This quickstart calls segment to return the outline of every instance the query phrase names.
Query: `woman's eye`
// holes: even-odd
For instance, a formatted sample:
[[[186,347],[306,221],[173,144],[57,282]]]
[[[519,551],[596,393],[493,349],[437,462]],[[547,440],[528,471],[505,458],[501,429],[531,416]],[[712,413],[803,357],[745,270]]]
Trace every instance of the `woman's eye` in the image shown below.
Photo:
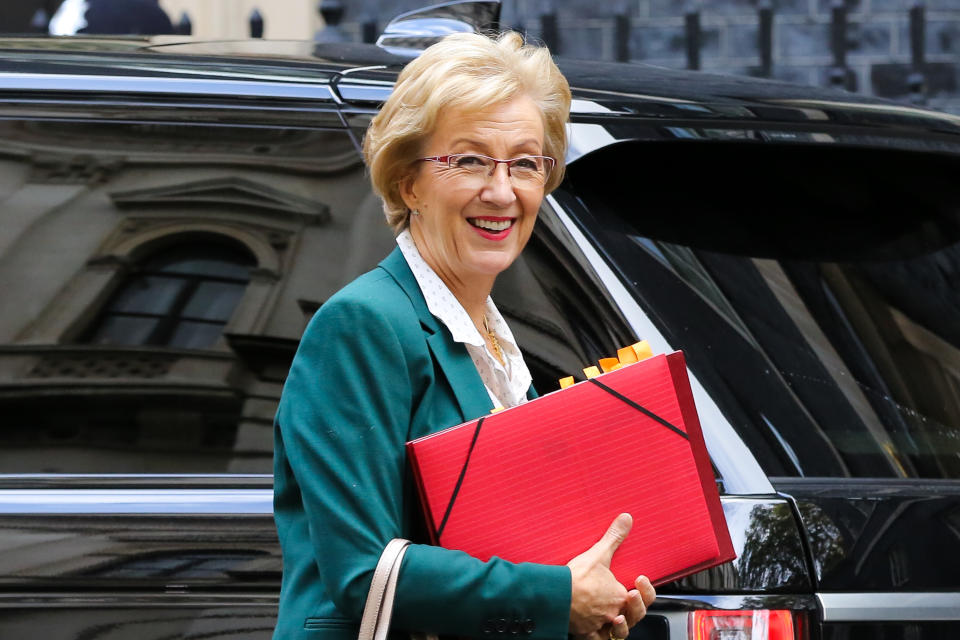
[[[533,171],[538,170],[538,164],[536,160],[532,158],[522,158],[517,160],[513,163],[512,167],[516,169]]]
[[[486,163],[485,163],[483,158],[476,156],[466,155],[464,156],[459,156],[455,161],[455,166],[465,168],[471,168],[484,167]]]

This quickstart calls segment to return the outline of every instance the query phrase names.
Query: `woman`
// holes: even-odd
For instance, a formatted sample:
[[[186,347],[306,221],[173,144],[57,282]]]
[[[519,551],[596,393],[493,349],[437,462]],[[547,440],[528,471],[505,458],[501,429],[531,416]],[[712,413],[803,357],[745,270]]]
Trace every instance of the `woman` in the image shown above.
[[[405,458],[404,442],[488,413],[494,406],[514,406],[533,394],[530,376],[511,333],[489,297],[496,276],[513,262],[529,239],[542,199],[562,178],[570,91],[546,49],[524,46],[518,34],[506,34],[496,41],[474,34],[456,34],[427,49],[401,73],[394,92],[370,127],[363,145],[374,186],[383,199],[388,221],[397,233],[398,248],[375,269],[357,279],[327,301],[308,326],[286,382],[275,422],[275,515],[285,561],[276,638],[354,639],[375,564],[387,542],[395,536],[423,540],[416,494]],[[620,515],[598,543],[565,566],[510,563],[496,558],[484,563],[464,553],[425,545],[411,545],[402,564],[394,609],[393,628],[470,637],[525,635],[535,638],[564,638],[570,633],[605,640],[625,637],[655,595],[645,577],[629,593],[609,572],[610,557],[630,529],[630,516]]]

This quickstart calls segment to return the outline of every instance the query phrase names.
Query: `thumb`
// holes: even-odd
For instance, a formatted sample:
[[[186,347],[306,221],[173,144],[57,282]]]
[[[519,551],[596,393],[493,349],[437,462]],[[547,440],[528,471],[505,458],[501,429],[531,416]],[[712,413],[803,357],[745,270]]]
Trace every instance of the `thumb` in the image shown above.
[[[598,555],[599,560],[608,568],[613,558],[614,553],[628,535],[632,527],[633,522],[632,517],[629,513],[621,513],[614,520],[610,526],[598,542],[594,544],[591,550]]]

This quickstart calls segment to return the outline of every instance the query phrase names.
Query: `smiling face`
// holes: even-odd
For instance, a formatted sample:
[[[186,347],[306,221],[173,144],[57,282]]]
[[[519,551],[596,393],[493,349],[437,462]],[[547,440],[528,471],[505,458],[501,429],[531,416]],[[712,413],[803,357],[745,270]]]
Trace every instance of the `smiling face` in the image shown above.
[[[498,164],[492,176],[484,180],[443,162],[419,162],[415,174],[401,186],[401,194],[408,207],[421,213],[410,217],[410,231],[423,258],[456,294],[465,287],[483,286],[489,289],[495,277],[515,260],[530,237],[544,193],[543,185],[516,186],[509,177],[506,164]],[[478,154],[503,159],[543,154],[544,128],[540,112],[534,101],[525,95],[478,111],[467,111],[455,108],[441,112],[432,135],[421,150],[424,157],[454,154]]]

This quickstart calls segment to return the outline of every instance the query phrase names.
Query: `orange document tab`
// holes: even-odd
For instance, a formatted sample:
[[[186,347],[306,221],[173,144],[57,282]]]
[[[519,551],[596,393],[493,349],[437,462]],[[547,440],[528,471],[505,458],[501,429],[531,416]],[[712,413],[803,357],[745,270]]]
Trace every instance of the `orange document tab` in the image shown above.
[[[616,553],[610,570],[628,589],[642,573],[657,585],[735,558],[693,401],[682,352],[674,352],[630,364],[509,409],[407,443],[428,527],[435,544],[467,552],[485,561],[494,555],[515,562],[564,564],[596,542],[619,512],[630,512],[635,520],[632,531]]]
[[[622,366],[618,359],[619,358],[601,358],[598,363],[601,369],[605,373],[614,370]]]
[[[633,346],[625,347],[618,350],[618,360],[623,365],[634,363],[638,361],[637,353]]]

